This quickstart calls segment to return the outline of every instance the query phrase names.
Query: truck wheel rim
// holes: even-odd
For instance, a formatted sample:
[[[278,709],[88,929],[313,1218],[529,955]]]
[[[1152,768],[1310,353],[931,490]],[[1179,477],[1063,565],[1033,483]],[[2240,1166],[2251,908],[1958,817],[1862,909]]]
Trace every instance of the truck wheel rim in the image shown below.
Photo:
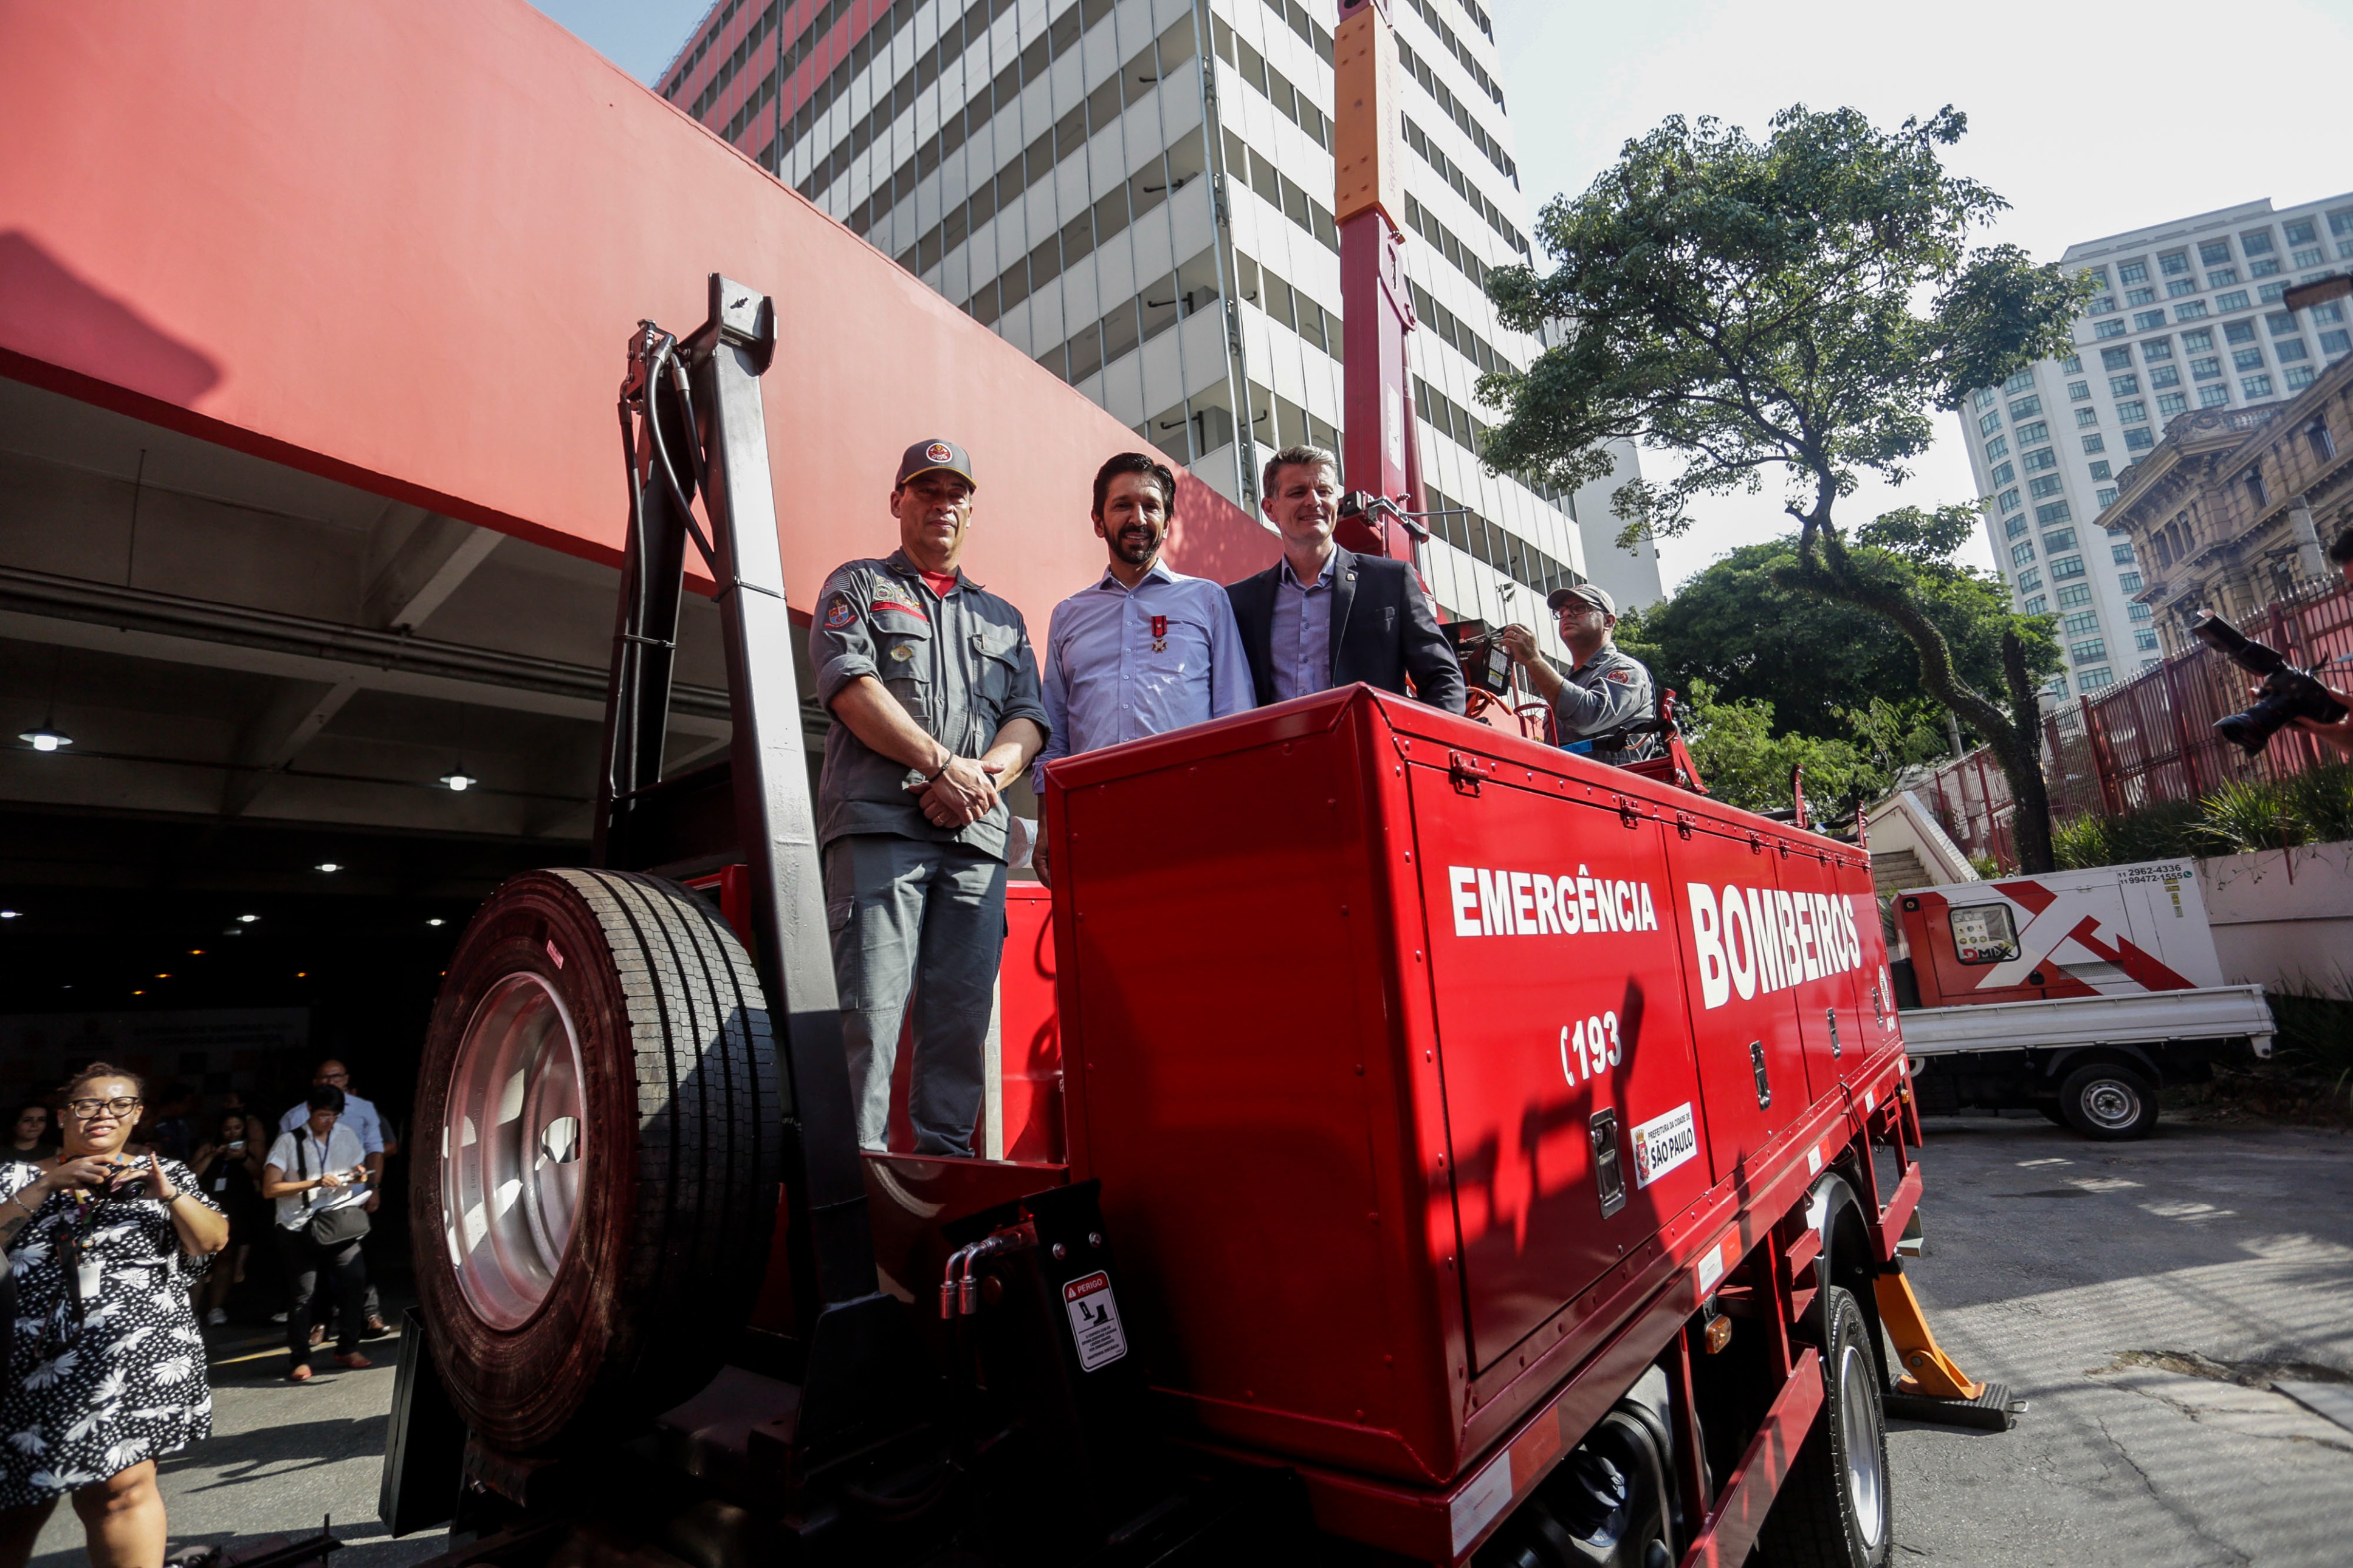
[[[1840,1416],[1851,1505],[1856,1526],[1868,1552],[1875,1552],[1884,1530],[1884,1479],[1882,1470],[1882,1451],[1876,1436],[1866,1392],[1874,1371],[1859,1348],[1850,1343],[1842,1349],[1839,1371]]]
[[[2140,1098],[2131,1087],[2117,1080],[2099,1080],[2086,1088],[2082,1096],[2082,1104],[2088,1118],[2101,1127],[2110,1129],[2129,1126],[2140,1113]]]
[[[478,1006],[455,1057],[440,1160],[445,1234],[455,1275],[470,1307],[491,1327],[512,1330],[529,1320],[551,1289],[575,1226],[585,1152],[583,1075],[576,1029],[560,997],[536,974],[522,971],[498,982]]]

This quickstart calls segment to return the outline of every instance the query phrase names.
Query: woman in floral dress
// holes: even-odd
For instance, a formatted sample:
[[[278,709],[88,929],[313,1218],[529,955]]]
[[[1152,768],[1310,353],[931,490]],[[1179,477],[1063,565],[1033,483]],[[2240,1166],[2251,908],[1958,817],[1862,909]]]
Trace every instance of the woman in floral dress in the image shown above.
[[[61,1151],[49,1160],[0,1163],[0,1237],[17,1279],[16,1317],[5,1383],[0,1383],[0,1568],[22,1568],[59,1495],[69,1493],[85,1529],[93,1568],[160,1568],[165,1546],[165,1511],[156,1482],[155,1460],[210,1434],[211,1407],[203,1341],[190,1307],[188,1283],[227,1243],[229,1224],[185,1164],[156,1153],[133,1162],[121,1156],[140,1112],[142,1083],[134,1075],[95,1062],[66,1086]]]

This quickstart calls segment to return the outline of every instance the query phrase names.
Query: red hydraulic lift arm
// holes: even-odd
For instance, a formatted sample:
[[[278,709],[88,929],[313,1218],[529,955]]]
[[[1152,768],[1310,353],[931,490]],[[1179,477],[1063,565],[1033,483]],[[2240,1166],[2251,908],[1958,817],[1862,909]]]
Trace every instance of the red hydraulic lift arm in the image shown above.
[[[1389,503],[1346,516],[1335,536],[1349,550],[1412,562],[1415,533],[1397,512],[1425,513],[1405,340],[1415,322],[1402,266],[1404,198],[1399,128],[1398,53],[1386,0],[1341,0],[1335,46],[1335,212],[1341,242],[1344,340],[1344,457],[1347,488]]]

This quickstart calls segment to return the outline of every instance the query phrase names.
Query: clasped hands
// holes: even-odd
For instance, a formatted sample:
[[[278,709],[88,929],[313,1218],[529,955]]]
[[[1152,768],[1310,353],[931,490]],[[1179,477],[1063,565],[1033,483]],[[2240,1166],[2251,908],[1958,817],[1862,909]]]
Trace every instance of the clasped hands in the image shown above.
[[[916,794],[927,820],[938,826],[959,830],[992,812],[1001,799],[996,780],[1006,772],[1007,764],[988,758],[974,759],[952,757],[928,783],[912,781],[904,787]]]

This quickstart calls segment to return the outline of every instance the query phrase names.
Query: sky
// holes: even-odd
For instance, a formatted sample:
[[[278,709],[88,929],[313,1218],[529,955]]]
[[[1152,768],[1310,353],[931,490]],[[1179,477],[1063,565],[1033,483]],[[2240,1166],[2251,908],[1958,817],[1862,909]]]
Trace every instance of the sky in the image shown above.
[[[1952,103],[1968,114],[1969,134],[1946,153],[1948,168],[1986,184],[2012,204],[1985,239],[2019,245],[2041,261],[2054,260],[2072,244],[2264,197],[2282,207],[2353,190],[2353,139],[2347,138],[2341,91],[2297,63],[2353,60],[2353,5],[2241,0],[2226,6],[2151,0],[2126,8],[2000,0],[1935,7],[1817,0],[1485,0],[1495,27],[1522,186],[1533,216],[1553,194],[1581,194],[1623,145],[1673,114],[1715,116],[1762,135],[1772,112],[1800,101],[1818,110],[1852,105],[1885,127]],[[1662,570],[1670,590],[1731,548],[1788,530],[1778,483],[1759,494],[1703,500],[1691,533],[1661,544]],[[1975,499],[1957,416],[1936,415],[1938,440],[1901,489],[1873,482],[1840,505],[1841,517],[1864,520],[1897,503],[1937,504]],[[1992,555],[1981,532],[1963,558],[1989,570]],[[1645,472],[1672,473],[1671,460],[1645,452]]]
[[[2353,3],[2239,0],[2229,5],[2146,0],[2129,8],[1985,0],[1965,9],[1835,0],[1484,0],[1495,26],[1522,184],[1532,217],[1553,195],[1582,193],[1623,145],[1672,114],[1714,115],[1761,134],[1772,112],[1798,101],[1821,110],[1853,105],[1886,127],[1953,103],[1968,114],[1970,133],[1947,154],[1949,168],[1987,184],[2013,205],[1983,236],[2053,261],[2071,244],[2268,196],[2280,207],[2353,190],[2353,152],[2334,74],[2353,56]],[[707,0],[534,0],[540,8],[642,80],[651,81],[707,9]],[[1668,590],[1735,546],[1788,530],[1778,483],[1759,494],[1703,500],[1692,532],[1660,545]],[[1937,415],[1938,441],[1902,488],[1869,480],[1840,514],[1859,521],[1906,501],[1926,506],[1973,500],[1974,485],[1957,416]],[[1989,570],[1992,552],[1980,532],[1963,557]],[[1671,456],[1645,452],[1645,469],[1655,478],[1672,471]]]

